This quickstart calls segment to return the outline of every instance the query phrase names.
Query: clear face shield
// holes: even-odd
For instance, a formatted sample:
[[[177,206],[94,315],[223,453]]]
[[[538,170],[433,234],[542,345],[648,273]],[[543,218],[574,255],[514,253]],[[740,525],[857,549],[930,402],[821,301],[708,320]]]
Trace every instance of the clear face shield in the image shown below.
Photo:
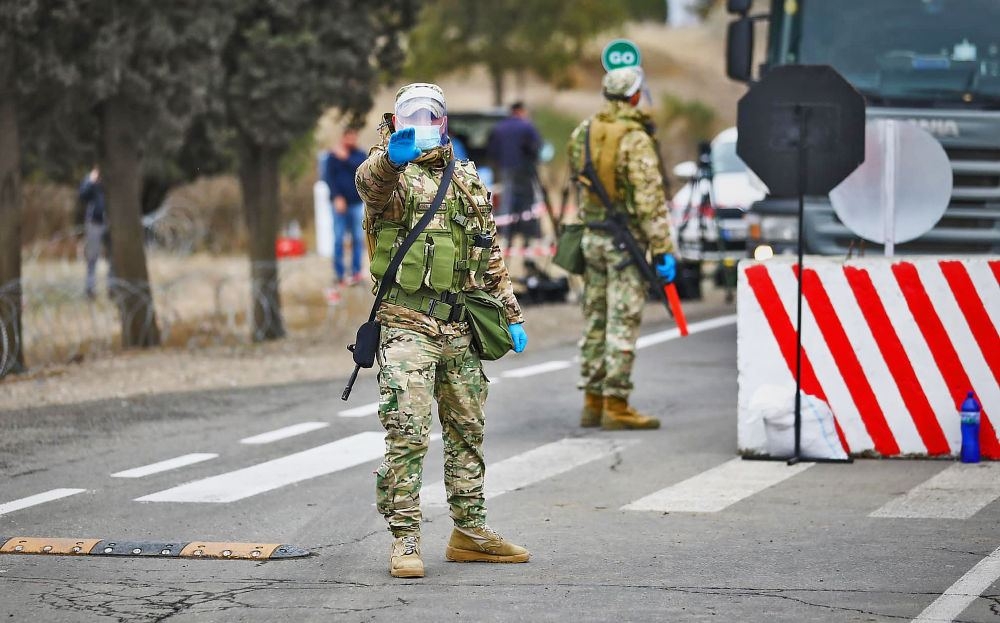
[[[397,102],[395,109],[395,129],[399,130],[412,127],[415,131],[416,147],[424,151],[434,148],[447,143],[447,117],[444,105],[439,101],[433,98],[420,96]]]

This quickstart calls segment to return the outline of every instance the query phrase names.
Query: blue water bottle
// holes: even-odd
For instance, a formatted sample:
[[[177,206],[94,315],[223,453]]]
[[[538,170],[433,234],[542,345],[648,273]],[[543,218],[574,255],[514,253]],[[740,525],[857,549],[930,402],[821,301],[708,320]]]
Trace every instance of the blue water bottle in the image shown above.
[[[964,463],[980,463],[980,427],[981,405],[977,400],[973,391],[969,391],[966,398],[962,403],[960,413],[962,440],[960,460]]]

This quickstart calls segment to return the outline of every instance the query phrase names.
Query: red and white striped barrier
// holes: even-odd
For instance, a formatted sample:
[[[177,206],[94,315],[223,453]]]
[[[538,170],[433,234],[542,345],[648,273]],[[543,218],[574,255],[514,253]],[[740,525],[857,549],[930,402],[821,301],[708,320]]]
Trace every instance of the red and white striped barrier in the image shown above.
[[[862,259],[849,261],[814,257],[806,258],[804,273],[802,391],[827,403],[832,411],[837,435],[844,450],[851,455],[912,456],[945,456],[959,453],[961,436],[957,409],[968,390],[975,390],[982,404],[981,445],[983,458],[1000,459],[1000,270],[1000,261],[995,257],[953,259]],[[794,261],[776,257],[763,263],[745,261],[740,264],[738,295],[739,443],[742,452],[768,452],[764,425],[749,409],[754,393],[761,387],[794,383],[797,270]]]

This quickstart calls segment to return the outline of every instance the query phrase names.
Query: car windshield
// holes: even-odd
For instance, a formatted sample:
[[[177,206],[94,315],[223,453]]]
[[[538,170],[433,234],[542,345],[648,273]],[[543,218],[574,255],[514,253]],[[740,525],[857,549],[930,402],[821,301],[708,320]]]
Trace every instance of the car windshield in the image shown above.
[[[743,161],[736,154],[736,142],[720,141],[712,144],[712,165],[714,173],[737,173],[745,171],[747,168]]]
[[[448,116],[449,131],[452,136],[462,142],[470,159],[479,163],[485,162],[487,146],[490,134],[493,128],[506,115],[500,114],[470,113],[454,112]]]
[[[994,105],[1000,102],[1000,0],[801,0],[795,15],[784,21],[777,34],[778,63],[830,64],[867,96],[889,99],[933,101],[947,104],[964,102]]]

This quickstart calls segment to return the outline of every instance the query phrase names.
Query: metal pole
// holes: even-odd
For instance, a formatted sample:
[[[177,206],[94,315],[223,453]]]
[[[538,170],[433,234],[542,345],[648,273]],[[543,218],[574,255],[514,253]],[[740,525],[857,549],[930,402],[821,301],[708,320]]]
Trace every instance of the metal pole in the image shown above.
[[[895,201],[897,180],[896,176],[897,158],[899,143],[898,122],[894,120],[888,120],[884,128],[884,133],[882,142],[885,147],[885,181],[882,189],[883,211],[884,219],[883,223],[884,257],[894,257],[895,230]]]
[[[796,329],[795,383],[794,421],[794,455],[789,459],[788,464],[793,465],[799,462],[801,457],[801,387],[802,349],[802,314],[803,300],[804,210],[804,199],[807,164],[807,108],[796,104],[796,111],[799,122],[799,133],[798,146],[799,156],[797,180],[798,200],[798,240],[797,244],[798,258],[797,269],[798,273],[797,288]]]

